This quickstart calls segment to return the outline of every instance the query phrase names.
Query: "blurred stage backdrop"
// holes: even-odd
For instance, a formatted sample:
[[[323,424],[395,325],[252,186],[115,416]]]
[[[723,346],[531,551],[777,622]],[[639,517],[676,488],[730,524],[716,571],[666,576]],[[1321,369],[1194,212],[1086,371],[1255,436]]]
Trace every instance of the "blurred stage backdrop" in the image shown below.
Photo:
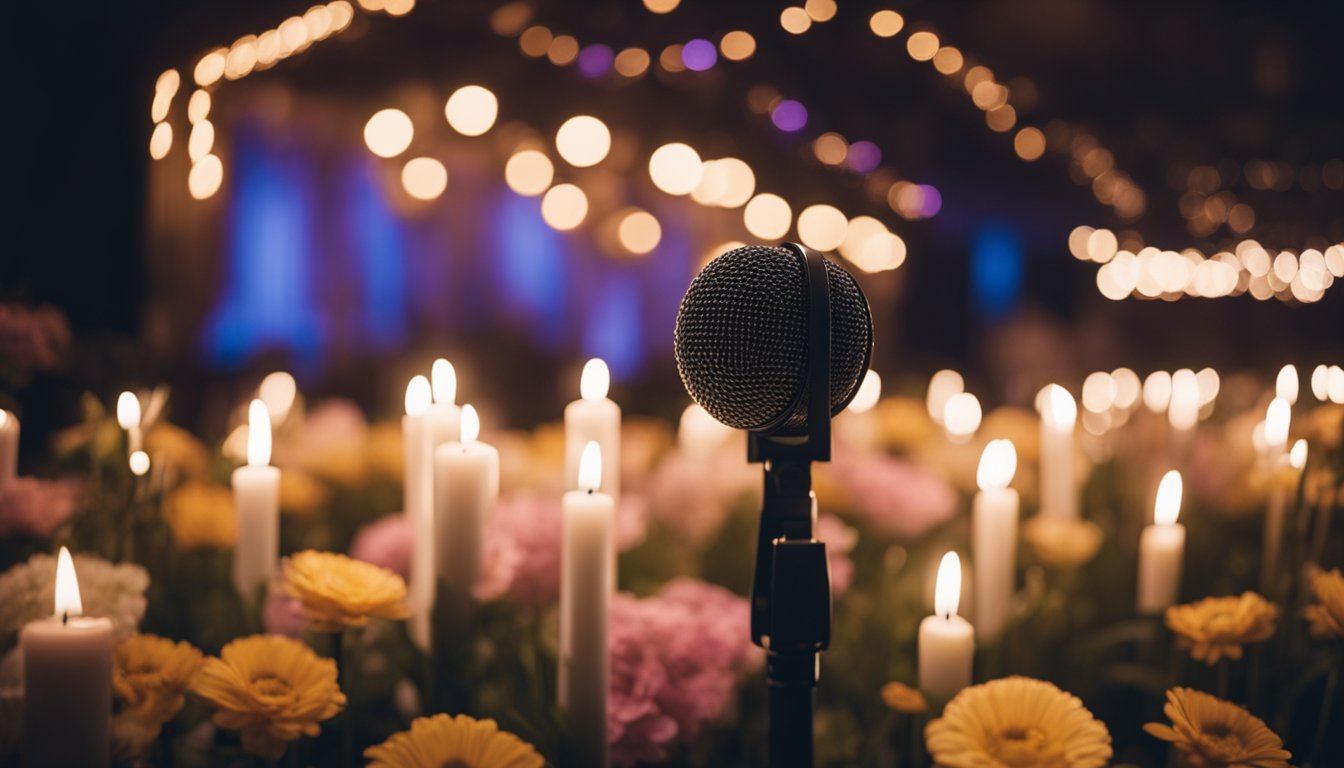
[[[458,687],[434,689],[405,633],[356,635],[378,670],[347,689],[353,710],[292,760],[318,760],[382,741],[434,706],[495,718],[553,759],[573,746],[554,712],[554,616],[559,563],[561,415],[589,358],[605,360],[625,420],[619,586],[642,597],[613,604],[615,668],[638,678],[637,648],[648,648],[666,691],[613,690],[609,730],[617,763],[752,764],[761,759],[764,700],[743,626],[705,614],[732,616],[748,583],[754,483],[735,442],[694,419],[672,360],[672,326],[687,283],[710,258],[741,244],[796,240],[828,253],[857,276],[872,306],[880,390],[837,423],[837,460],[817,480],[837,588],[837,646],[823,675],[818,742],[826,765],[956,760],[921,729],[938,713],[883,682],[917,684],[915,623],[933,607],[934,571],[949,548],[971,563],[968,516],[981,452],[992,437],[1015,441],[1024,518],[1036,511],[1049,440],[1036,412],[1047,384],[1063,385],[1077,407],[1069,486],[1091,528],[1023,532],[1006,634],[978,644],[976,683],[1018,672],[1059,683],[1109,725],[1117,762],[1160,765],[1173,732],[1141,727],[1162,717],[1163,691],[1186,684],[1246,706],[1286,740],[1298,763],[1340,760],[1338,689],[1341,623],[1308,634],[1303,610],[1344,601],[1318,569],[1339,568],[1340,407],[1344,402],[1344,60],[1332,8],[1043,0],[947,3],[478,0],[132,3],[16,8],[17,189],[0,282],[0,406],[18,420],[18,477],[35,482],[0,502],[0,567],[55,569],[27,559],[60,546],[145,565],[151,587],[132,624],[212,652],[263,624],[229,588],[229,471],[247,457],[247,400],[270,378],[276,464],[286,473],[279,549],[349,551],[409,575],[409,529],[395,529],[405,464],[397,421],[412,401],[406,382],[444,357],[502,455],[502,499],[486,536],[480,632],[503,648],[451,671]],[[1176,649],[1182,619],[1134,615],[1137,542],[1166,469],[1183,471],[1190,532],[1181,602],[1257,589],[1278,607],[1276,645],[1242,664]],[[118,754],[191,764],[241,745],[225,726],[205,734],[204,692],[145,738],[120,738]],[[722,641],[699,672],[684,673],[693,653],[655,643],[670,615]],[[1041,740],[1083,738],[1064,765],[1102,764],[1084,736],[1045,730]],[[145,421],[112,418],[121,391],[137,392]],[[1266,436],[1276,395],[1293,414],[1282,440]],[[142,430],[153,470],[128,470]],[[312,624],[286,625],[269,613],[264,627],[301,636]],[[132,521],[112,533],[89,520],[125,514]],[[1265,640],[1243,604],[1244,643]],[[25,616],[15,614],[0,649],[12,650]],[[539,666],[498,670],[507,653]]]

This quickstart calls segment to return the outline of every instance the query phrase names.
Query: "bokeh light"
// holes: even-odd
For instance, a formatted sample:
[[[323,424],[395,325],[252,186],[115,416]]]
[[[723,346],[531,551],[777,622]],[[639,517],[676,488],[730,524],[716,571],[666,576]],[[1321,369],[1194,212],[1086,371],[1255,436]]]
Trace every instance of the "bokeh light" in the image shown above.
[[[798,217],[797,228],[799,236],[803,243],[809,247],[819,251],[834,251],[844,242],[849,220],[841,211],[830,205],[819,204],[810,206],[801,211]]]
[[[812,26],[812,19],[804,8],[795,6],[784,8],[780,15],[780,24],[785,31],[796,35],[805,33]]]
[[[778,129],[787,132],[795,132],[800,130],[806,125],[808,117],[806,108],[798,101],[789,99],[779,100],[771,112],[771,120]]]
[[[450,126],[459,133],[466,136],[478,136],[487,132],[494,124],[498,114],[498,101],[494,93],[487,88],[477,85],[466,85],[453,92],[445,104],[445,115]]]
[[[789,230],[792,220],[792,212],[788,203],[781,197],[767,192],[755,196],[749,200],[744,209],[743,218],[746,229],[754,236],[763,240],[776,240],[782,238]]]
[[[679,6],[681,0],[642,0],[646,9],[655,14],[666,14],[671,12]]]
[[[650,177],[657,188],[671,195],[685,195],[695,190],[701,179],[702,163],[699,155],[694,149],[684,143],[670,143],[660,147],[651,154],[648,166]]]
[[[575,37],[567,35],[559,35],[552,39],[546,53],[548,60],[556,66],[566,66],[574,62],[579,52],[579,43]]]
[[[417,157],[408,161],[402,169],[401,178],[404,189],[411,197],[421,200],[432,200],[438,198],[445,191],[448,181],[448,175],[445,167],[439,160],[427,157]]]
[[[833,166],[843,164],[848,153],[848,142],[839,133],[828,132],[820,135],[813,141],[813,150],[817,159],[824,164]]]
[[[208,154],[193,164],[188,175],[188,189],[192,197],[198,200],[204,200],[214,195],[222,185],[223,172],[222,163],[216,155]]]
[[[604,76],[612,69],[614,62],[614,53],[609,46],[602,44],[593,44],[584,47],[580,52],[577,59],[577,68],[581,75],[588,78],[596,78]]]
[[[561,231],[573,230],[582,223],[588,213],[588,200],[584,192],[578,187],[572,184],[559,184],[548,190],[542,198],[541,209],[543,220],[554,229]]]
[[[838,9],[835,0],[805,0],[804,9],[810,18],[815,22],[822,23],[829,21],[834,17]]]
[[[756,51],[756,40],[750,33],[740,30],[734,30],[725,34],[720,41],[720,50],[725,59],[732,61],[740,61],[751,57]]]
[[[693,71],[700,72],[710,69],[717,63],[718,52],[716,46],[708,40],[702,39],[694,39],[684,44],[681,53],[681,59],[686,68]]]
[[[553,37],[552,33],[548,28],[539,25],[530,27],[519,36],[519,48],[526,55],[533,58],[539,58],[546,55],[549,50]]]
[[[952,75],[958,73],[964,65],[964,58],[959,49],[951,46],[942,46],[937,50],[932,59],[933,64],[936,70],[945,75]]]
[[[590,167],[602,161],[607,155],[611,146],[611,137],[609,129],[599,118],[586,115],[571,117],[561,125],[556,134],[555,141],[558,152],[565,161],[577,167]]]
[[[149,144],[149,152],[152,159],[159,160],[166,156],[172,146],[173,136],[171,125],[165,122],[161,122],[154,127]]]
[[[554,176],[554,167],[550,159],[542,151],[527,149],[514,153],[505,164],[505,182],[517,194],[530,197],[542,194],[550,185]]]
[[[849,146],[845,162],[846,167],[858,173],[867,174],[875,170],[881,164],[882,154],[880,148],[873,142],[866,140],[860,140],[853,143]]]
[[[387,108],[375,113],[367,122],[364,129],[364,137],[366,145],[376,155],[386,158],[394,157],[404,152],[411,144],[414,133],[413,125],[408,115],[399,109]]]
[[[632,78],[642,76],[647,70],[651,61],[648,52],[640,48],[627,48],[616,55],[613,64],[614,68],[620,75]]]
[[[966,440],[979,429],[983,414],[980,402],[972,393],[963,391],[950,396],[944,405],[942,422],[950,438],[958,442]]]
[[[214,146],[215,132],[213,124],[208,120],[202,120],[193,126],[188,138],[188,157],[192,162],[196,162],[211,152]]]
[[[904,26],[904,20],[900,13],[893,10],[881,10],[874,13],[870,18],[869,25],[872,32],[878,37],[889,38],[899,33]]]
[[[646,254],[656,248],[661,239],[661,227],[656,217],[644,210],[632,209],[621,217],[617,231],[619,240],[622,246],[634,254],[641,255]]]
[[[934,57],[940,46],[939,38],[931,31],[920,31],[911,34],[907,40],[907,50],[912,59],[919,61],[928,61]]]
[[[1042,131],[1035,127],[1028,126],[1019,130],[1014,138],[1014,151],[1024,161],[1031,162],[1040,158],[1044,153],[1046,146],[1045,137]]]
[[[219,48],[208,53],[199,60],[194,69],[193,74],[194,79],[198,86],[205,87],[211,85],[220,80],[224,73],[227,53],[227,49]]]
[[[197,89],[189,98],[187,111],[189,123],[196,123],[207,118],[210,112],[212,104],[212,100],[209,92]]]

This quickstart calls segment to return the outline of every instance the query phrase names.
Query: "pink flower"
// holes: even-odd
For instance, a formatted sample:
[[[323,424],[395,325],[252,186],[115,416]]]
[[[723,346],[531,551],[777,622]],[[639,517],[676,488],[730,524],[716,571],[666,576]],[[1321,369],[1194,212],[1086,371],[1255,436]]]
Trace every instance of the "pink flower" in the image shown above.
[[[46,481],[31,477],[18,477],[0,486],[0,536],[22,534],[45,538],[49,536],[75,512],[81,496],[82,486],[78,481],[66,479],[53,481]]]
[[[400,512],[385,516],[359,529],[352,542],[350,552],[352,557],[392,570],[404,577],[408,577],[413,543],[412,529],[406,516]]]
[[[957,496],[952,486],[943,479],[908,461],[874,453],[853,454],[837,451],[831,467],[834,476],[851,494],[856,512],[867,522],[889,535],[903,539],[919,539],[933,528],[949,520],[956,510]]]
[[[268,633],[284,635],[289,637],[302,638],[309,626],[309,622],[303,613],[301,601],[286,594],[273,584],[267,594],[262,613],[263,624]]]
[[[678,450],[670,453],[660,464],[650,478],[648,489],[652,514],[671,530],[693,545],[703,543],[718,531],[735,503],[745,495],[759,493],[761,481],[760,468],[746,462],[745,452],[721,450],[710,456],[689,456]]]
[[[747,600],[721,588],[692,579],[677,579],[667,584],[657,596],[641,599],[622,592],[613,599],[610,620],[611,682],[608,715],[608,730],[614,764],[620,766],[665,760],[670,745],[695,741],[707,723],[724,716],[745,675],[760,664],[761,654],[750,642],[750,623]]]
[[[562,519],[561,496],[528,492],[503,497],[495,506],[487,523],[480,576],[472,591],[476,599],[484,601],[505,598],[524,604],[541,605],[558,600],[561,557]],[[647,526],[647,505],[638,494],[623,493],[616,514],[614,534],[618,551],[626,551],[643,542]]]
[[[837,597],[844,594],[852,584],[854,565],[849,555],[858,541],[857,530],[845,525],[836,515],[824,514],[819,516],[815,528],[815,538],[826,544],[828,562],[830,567],[831,587],[832,594]]]

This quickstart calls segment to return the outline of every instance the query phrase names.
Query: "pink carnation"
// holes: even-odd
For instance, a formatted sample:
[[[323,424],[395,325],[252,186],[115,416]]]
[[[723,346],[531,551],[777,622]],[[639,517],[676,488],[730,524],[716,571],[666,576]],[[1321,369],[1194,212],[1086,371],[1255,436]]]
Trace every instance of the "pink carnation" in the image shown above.
[[[407,578],[409,573],[413,542],[412,530],[405,515],[400,512],[384,516],[358,530],[352,542],[350,553],[352,557],[389,569]]]
[[[838,517],[828,514],[819,515],[815,528],[815,539],[826,543],[827,557],[830,568],[831,592],[835,596],[843,595],[852,584],[854,565],[849,556],[857,542],[858,534],[856,530],[844,524]]]
[[[721,588],[691,579],[678,579],[666,584],[657,596],[640,599],[623,592],[614,597],[610,619],[611,683],[608,707],[608,730],[614,765],[622,766],[665,760],[673,743],[693,743],[708,722],[724,716],[745,675],[760,664],[761,654],[750,642],[750,621],[747,600]]]
[[[521,493],[500,499],[487,522],[480,577],[472,592],[478,600],[491,600],[504,597],[523,604],[542,605],[558,600],[561,558],[562,520],[561,497],[549,494]],[[647,506],[640,495],[627,493],[622,495],[616,514],[614,534],[618,551],[626,551],[644,541],[647,524]]]
[[[853,453],[837,451],[831,468],[837,481],[846,487],[853,499],[855,510],[865,521],[889,535],[908,540],[919,539],[933,528],[949,520],[956,511],[957,495],[952,486],[942,478],[908,461],[875,453]]]
[[[737,451],[717,451],[715,456],[699,457],[689,456],[679,450],[671,453],[659,465],[649,480],[649,495],[652,514],[671,530],[693,544],[703,543],[717,532],[727,517],[734,503],[746,494],[759,493],[761,481],[760,469],[746,462],[744,453]]]
[[[19,477],[0,485],[0,536],[22,534],[45,538],[50,536],[57,528],[72,516],[78,506],[82,487],[78,481],[68,479],[52,481],[46,481],[31,477]]]

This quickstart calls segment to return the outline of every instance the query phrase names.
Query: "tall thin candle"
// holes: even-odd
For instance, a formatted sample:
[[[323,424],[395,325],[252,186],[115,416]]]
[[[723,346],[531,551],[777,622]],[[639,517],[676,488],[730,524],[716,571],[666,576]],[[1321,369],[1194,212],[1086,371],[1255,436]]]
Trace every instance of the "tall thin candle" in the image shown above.
[[[410,636],[423,650],[428,648],[430,637],[430,621],[429,612],[433,602],[434,582],[432,471],[432,457],[426,415],[431,403],[431,384],[425,376],[417,375],[408,382],[405,398],[405,414],[402,420],[404,456],[404,514],[412,534],[412,551],[408,599],[413,614],[408,624]]]
[[[595,441],[589,441],[583,449],[578,474],[579,489],[564,493],[563,502],[562,565],[558,697],[561,708],[567,711],[581,763],[586,766],[605,766],[609,764],[607,737],[607,700],[609,665],[607,643],[610,602],[615,585],[613,550],[614,504],[612,497],[599,491],[603,474],[601,446]]]
[[[1275,592],[1286,509],[1288,488],[1283,479],[1289,458],[1286,451],[1291,415],[1291,406],[1286,399],[1276,397],[1269,403],[1264,423],[1265,457],[1265,467],[1269,477],[1270,490],[1264,524],[1261,588],[1265,595],[1273,599]]]
[[[1049,384],[1041,396],[1040,477],[1040,513],[1050,517],[1075,519],[1078,515],[1078,501],[1074,475],[1074,435],[1077,411],[1076,403],[1067,390],[1055,384]]]
[[[1141,533],[1139,559],[1137,593],[1137,609],[1140,614],[1159,614],[1175,603],[1179,593],[1183,556],[1186,534],[1184,526],[1176,522],[1180,510],[1183,484],[1180,472],[1171,469],[1163,477],[1159,484],[1154,507],[1154,523],[1145,527]]]
[[[489,513],[498,498],[499,454],[495,448],[479,440],[480,422],[475,409],[470,405],[464,405],[461,418],[461,440],[440,445],[434,453],[434,555],[437,573],[447,586],[460,596],[468,595],[479,574],[485,527]]]
[[[9,411],[0,409],[0,488],[5,485],[17,476],[18,447],[20,432],[20,422],[16,415]]]
[[[974,608],[975,626],[982,637],[993,642],[1000,636],[1006,623],[1014,592],[1016,553],[1018,540],[1019,496],[1009,485],[1013,478],[1017,463],[1016,451],[1011,440],[999,439],[990,441],[982,454],[977,475],[980,491],[974,498],[972,510],[972,553],[974,560]]]
[[[247,465],[239,467],[231,475],[238,526],[238,538],[235,546],[232,572],[234,584],[240,595],[250,599],[256,595],[258,587],[269,582],[276,570],[279,557],[279,507],[280,469],[269,465],[272,439],[269,413],[263,401],[255,399],[250,402],[247,447]]]
[[[598,442],[607,470],[601,473],[601,492],[615,497],[620,495],[620,464],[621,408],[608,397],[610,373],[606,363],[594,357],[585,364],[580,381],[581,398],[567,405],[564,412],[565,434],[565,489],[572,490],[579,487],[578,473],[582,451],[588,442]]]

